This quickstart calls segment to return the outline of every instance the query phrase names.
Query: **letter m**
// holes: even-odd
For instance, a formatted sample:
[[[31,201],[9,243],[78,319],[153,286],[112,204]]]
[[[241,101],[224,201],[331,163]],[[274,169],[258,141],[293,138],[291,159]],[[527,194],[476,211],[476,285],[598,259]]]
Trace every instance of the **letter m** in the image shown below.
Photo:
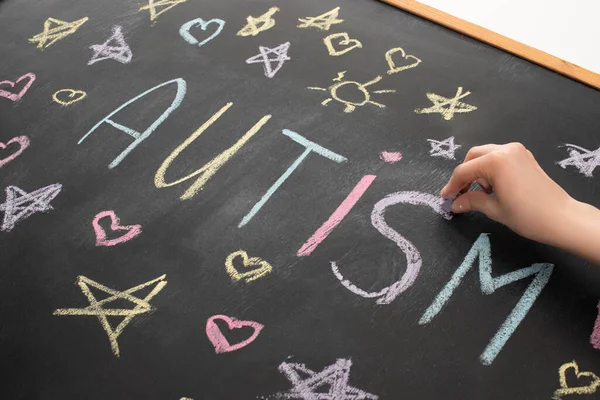
[[[423,325],[429,323],[444,307],[467,273],[474,265],[477,258],[479,259],[479,278],[482,292],[487,295],[492,294],[498,289],[516,281],[535,276],[509,315],[500,327],[483,352],[480,357],[481,364],[490,365],[522,321],[549,280],[553,270],[553,265],[546,263],[537,263],[525,268],[496,277],[492,277],[491,245],[487,234],[481,234],[472,247],[461,264],[446,285],[441,291],[420,319],[419,324]]]

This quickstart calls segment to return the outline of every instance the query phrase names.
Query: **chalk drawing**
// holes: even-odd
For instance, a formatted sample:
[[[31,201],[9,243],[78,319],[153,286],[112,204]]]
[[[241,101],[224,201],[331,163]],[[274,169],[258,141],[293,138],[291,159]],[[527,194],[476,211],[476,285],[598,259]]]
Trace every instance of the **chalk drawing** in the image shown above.
[[[219,35],[223,29],[225,21],[221,19],[213,19],[206,21],[201,18],[197,18],[186,23],[182,25],[179,31],[180,36],[188,43],[192,45],[196,45],[200,47],[204,45]],[[191,28],[195,27],[199,27],[205,32],[210,24],[216,24],[217,26],[216,30],[209,36],[203,40],[199,41],[189,32]]]
[[[388,225],[385,220],[384,215],[387,208],[399,204],[406,204],[422,206],[427,206],[443,217],[448,220],[452,219],[453,215],[442,208],[442,198],[426,193],[414,191],[403,191],[390,194],[375,204],[371,216],[372,225],[384,236],[394,242],[406,256],[406,270],[400,279],[391,285],[377,292],[367,292],[357,287],[342,275],[336,262],[331,262],[332,272],[341,283],[345,287],[352,292],[364,298],[377,298],[376,304],[390,304],[399,295],[411,287],[418,276],[422,263],[422,259],[419,251],[410,241],[401,235]]]
[[[276,21],[271,17],[280,9],[277,7],[272,7],[266,12],[262,15],[256,18],[249,16],[247,18],[247,24],[236,34],[239,36],[255,36],[262,32],[270,29],[275,25]]]
[[[53,184],[28,193],[15,186],[8,186],[6,189],[6,199],[4,203],[0,204],[0,211],[4,212],[3,223],[2,221],[1,231],[9,231],[13,229],[16,224],[26,219],[33,214],[39,212],[46,212],[54,209],[49,203],[62,191],[62,184]]]
[[[148,4],[140,8],[139,11],[148,10],[150,15],[150,20],[155,24],[159,16],[165,12],[178,5],[187,1],[188,0],[159,0],[157,1],[153,0],[149,0]]]
[[[346,158],[305,138],[296,132],[287,129],[283,129],[282,133],[306,148],[305,150],[288,168],[268,190],[263,196],[252,208],[239,224],[238,227],[240,228],[246,225],[260,210],[269,199],[308,156],[312,151],[335,162],[340,163],[347,161]]]
[[[592,372],[580,372],[579,367],[575,361],[563,364],[559,369],[559,376],[560,388],[554,392],[553,400],[561,400],[563,396],[578,395],[590,395],[595,393],[600,386],[600,378]],[[566,377],[566,371],[572,368],[577,379],[586,378],[585,382],[590,382],[585,386],[578,386],[572,387],[567,384]]]
[[[478,109],[476,106],[470,105],[458,100],[462,99],[471,94],[470,92],[463,93],[463,87],[458,87],[456,95],[452,98],[448,98],[432,93],[427,93],[427,97],[434,105],[427,108],[418,108],[414,110],[415,113],[420,114],[440,113],[445,120],[449,120],[453,119],[455,113],[467,113]]]
[[[482,293],[488,295],[493,294],[496,290],[514,282],[533,276],[534,278],[529,285],[507,318],[502,324],[481,355],[480,360],[483,365],[490,365],[495,359],[531,308],[551,277],[554,265],[546,263],[537,263],[525,268],[496,277],[492,277],[491,245],[487,234],[481,234],[475,242],[463,261],[444,288],[440,292],[433,302],[424,313],[419,322],[420,326],[431,322],[448,302],[466,274],[475,264],[476,259],[479,258],[479,277]]]
[[[124,64],[128,64],[132,59],[133,55],[129,46],[125,41],[121,26],[115,25],[112,29],[112,35],[102,44],[98,44],[88,47],[95,52],[88,64],[91,65],[99,61],[110,59],[117,61]]]
[[[272,265],[258,257],[253,257],[249,258],[246,252],[241,249],[230,254],[226,259],[225,263],[226,271],[233,281],[239,281],[245,279],[245,282],[248,283],[267,275],[272,271]],[[246,272],[241,273],[234,267],[233,263],[236,257],[240,257],[244,267],[246,268],[259,267],[257,268],[251,269]]]
[[[299,23],[297,26],[299,28],[306,28],[313,27],[323,31],[328,31],[332,25],[337,24],[345,21],[338,18],[340,7],[337,7],[325,13],[315,17],[307,17],[298,19]]]
[[[112,351],[115,356],[120,357],[119,345],[117,340],[124,329],[131,322],[135,316],[151,313],[155,308],[148,302],[160,292],[167,283],[165,279],[166,275],[162,276],[126,290],[122,291],[111,289],[84,276],[78,276],[76,283],[88,300],[90,305],[83,308],[68,308],[58,309],[54,311],[53,315],[62,316],[96,316],[102,327],[108,336]],[[112,302],[120,300],[129,301],[136,306],[131,309],[121,308],[105,308],[104,306]],[[155,285],[153,289],[142,299],[134,296],[134,293],[153,285]],[[125,317],[114,329],[108,321],[108,316]],[[98,301],[90,289],[90,287],[110,295],[110,296]]]
[[[455,158],[455,151],[462,146],[454,144],[455,137],[453,136],[441,141],[430,139],[426,139],[430,144],[431,148],[429,154],[434,157],[440,157],[452,160],[456,159]]]
[[[246,60],[247,64],[259,63],[263,64],[265,76],[269,78],[273,78],[287,60],[291,60],[288,54],[290,43],[289,41],[274,48],[270,48],[262,46],[259,46],[259,54],[251,57]]]
[[[388,64],[389,68],[390,69],[386,72],[390,75],[409,69],[417,67],[422,61],[418,58],[413,55],[407,55],[402,48],[398,47],[399,48],[394,48],[387,51],[385,55],[385,58]],[[407,65],[397,66],[395,62],[392,57],[395,53],[400,53],[401,57],[405,60],[415,60],[412,64]]]
[[[77,31],[88,19],[88,17],[83,18],[73,22],[67,22],[53,18],[48,18],[44,23],[44,28],[43,32],[36,35],[29,39],[29,43],[37,43],[37,48],[42,49],[47,48],[56,42]]]
[[[337,82],[327,88],[315,87],[308,87],[309,90],[329,91],[331,97],[325,100],[321,103],[324,107],[333,100],[335,100],[345,105],[344,112],[349,113],[353,112],[356,108],[369,104],[382,108],[384,108],[384,105],[371,100],[371,94],[367,89],[367,87],[380,81],[382,77],[378,76],[372,80],[365,83],[361,83],[354,81],[344,80],[346,71],[339,72],[337,78],[333,78],[333,82]],[[348,85],[353,86],[361,93],[364,98],[361,102],[356,102],[340,98],[338,94],[338,90],[343,87]],[[394,93],[396,90],[377,90],[372,93]]]
[[[399,162],[402,158],[402,154],[399,152],[394,152],[382,151],[379,156],[379,158],[383,161],[387,163],[392,164]]]
[[[350,39],[347,32],[337,33],[328,36],[323,39],[323,41],[328,51],[329,55],[334,56],[340,56],[351,51],[356,48],[362,48],[362,43],[355,39]],[[333,41],[338,39],[342,39],[337,42],[338,45],[345,46],[337,50],[334,46]]]
[[[276,394],[276,398],[283,399],[292,399],[315,400],[319,399],[352,400],[377,400],[378,396],[364,391],[350,385],[350,371],[352,364],[351,359],[337,359],[335,363],[325,367],[321,372],[316,372],[308,368],[305,364],[284,362],[278,366],[278,370],[292,383],[292,388],[288,391]]]
[[[0,159],[0,167],[5,165],[20,155],[29,146],[30,142],[27,136],[19,136],[11,139],[5,144],[0,141],[0,148],[4,150],[11,144],[15,143],[19,145],[19,148],[7,157]]]
[[[193,178],[199,175],[195,182],[180,196],[181,201],[190,199],[201,190],[211,177],[239,151],[245,144],[249,140],[254,136],[271,117],[271,115],[265,115],[233,145],[219,154],[201,168],[190,174],[173,182],[166,182],[165,177],[166,171],[179,154],[189,146],[193,142],[208,128],[216,121],[234,104],[230,102],[224,106],[205,122],[170,154],[163,162],[156,172],[154,181],[156,188],[161,188],[173,186]]]
[[[297,253],[298,258],[310,255],[327,236],[336,228],[352,209],[367,190],[375,179],[376,175],[365,175],[330,216],[313,234],[302,246]]]
[[[92,223],[96,236],[96,246],[112,246],[132,240],[142,232],[141,225],[128,225],[126,226],[120,225],[120,219],[118,218],[113,210],[107,210],[99,213],[93,219]],[[105,230],[100,226],[99,221],[105,217],[109,217],[111,220],[111,224],[110,229],[113,231],[127,231],[122,235],[113,239],[107,239]]]
[[[238,350],[246,346],[254,341],[264,327],[262,324],[252,321],[239,320],[223,315],[216,315],[208,318],[206,325],[206,335],[213,345],[216,353],[219,354]],[[246,327],[253,329],[253,332],[249,338],[237,344],[230,344],[226,338],[222,333],[215,320],[221,320],[226,322],[229,330],[238,329]]]
[[[123,132],[130,136],[135,140],[112,161],[109,165],[109,170],[119,165],[122,160],[134,149],[142,142],[150,136],[166,119],[173,111],[179,107],[185,96],[187,86],[186,81],[181,78],[177,78],[172,80],[165,82],[151,88],[123,104],[100,121],[78,141],[78,146],[101,125],[106,123]],[[133,103],[160,88],[170,84],[177,84],[177,93],[171,105],[143,132],[139,132],[132,128],[124,126],[112,120],[112,117]]]
[[[0,82],[0,86],[3,85],[8,85],[13,88],[17,84],[23,80],[27,78],[28,80],[24,87],[17,93],[12,92],[7,90],[0,89],[0,97],[3,97],[15,102],[21,99],[23,96],[29,89],[37,77],[32,73],[28,73],[18,78],[15,82],[7,80]]]
[[[600,301],[597,306],[598,310],[598,315],[595,322],[593,332],[591,336],[590,337],[590,342],[595,349],[600,350]]]
[[[559,166],[564,169],[568,166],[573,166],[582,174],[587,177],[592,177],[596,167],[600,165],[600,148],[592,151],[576,145],[570,144],[563,146],[568,148],[569,158],[563,160],[557,163]]]
[[[54,93],[52,97],[53,101],[63,106],[68,106],[77,102],[84,99],[88,94],[84,91],[80,90],[68,89],[61,89]],[[66,94],[70,100],[65,100],[62,94]]]

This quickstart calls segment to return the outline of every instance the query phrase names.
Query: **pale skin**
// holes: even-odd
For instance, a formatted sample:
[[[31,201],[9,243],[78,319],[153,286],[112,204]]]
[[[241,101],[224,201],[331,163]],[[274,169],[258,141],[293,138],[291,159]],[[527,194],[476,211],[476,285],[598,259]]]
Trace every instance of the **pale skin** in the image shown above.
[[[473,211],[482,212],[490,218],[505,225],[517,233],[527,238],[564,249],[600,265],[600,210],[594,206],[575,200],[547,175],[527,148],[518,142],[501,145],[491,144],[471,148],[462,164],[456,167],[450,180],[440,193],[443,198],[458,196],[451,206],[453,213],[463,213]],[[478,182],[484,191],[467,191],[473,182]]]

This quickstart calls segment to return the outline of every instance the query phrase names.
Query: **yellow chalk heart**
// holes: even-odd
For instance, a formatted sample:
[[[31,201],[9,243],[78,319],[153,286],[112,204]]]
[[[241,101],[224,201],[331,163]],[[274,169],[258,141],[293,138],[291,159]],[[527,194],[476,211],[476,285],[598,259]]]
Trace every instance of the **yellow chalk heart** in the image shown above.
[[[86,92],[79,90],[67,89],[63,89],[54,93],[52,97],[54,101],[61,105],[66,106],[70,105],[83,99],[87,96]],[[67,97],[71,100],[66,100],[61,94],[67,94]],[[59,96],[63,98],[64,100],[59,99]]]
[[[272,271],[272,267],[269,263],[258,257],[253,257],[249,258],[246,252],[242,250],[231,253],[226,259],[225,264],[227,273],[229,274],[233,281],[238,281],[244,279],[247,283],[260,278],[268,274]],[[233,265],[233,260],[237,257],[241,257],[244,267],[248,268],[255,267],[260,267],[242,273],[238,272]]]
[[[350,39],[347,33],[339,33],[333,34],[328,36],[323,39],[324,43],[328,50],[330,56],[339,56],[344,54],[356,48],[362,48],[362,43],[355,39]],[[344,48],[340,50],[336,50],[333,45],[332,40],[342,38],[337,44],[344,46],[350,46]]]
[[[406,55],[405,51],[401,47],[391,49],[385,54],[385,58],[387,62],[390,69],[387,72],[389,75],[403,71],[409,69],[417,67],[422,61],[418,58],[412,55]],[[397,66],[392,58],[393,55],[399,51],[403,59],[407,60],[411,59],[416,61],[410,65]]]
[[[573,362],[563,364],[559,369],[559,374],[560,388],[555,391],[553,398],[555,400],[560,400],[563,396],[575,394],[581,395],[584,394],[586,395],[595,393],[598,387],[600,387],[600,378],[591,372],[583,371],[585,372],[580,372],[577,364],[574,360]],[[579,386],[571,387],[567,384],[566,377],[566,371],[572,368],[577,379],[589,377],[591,380],[589,384],[585,386]]]

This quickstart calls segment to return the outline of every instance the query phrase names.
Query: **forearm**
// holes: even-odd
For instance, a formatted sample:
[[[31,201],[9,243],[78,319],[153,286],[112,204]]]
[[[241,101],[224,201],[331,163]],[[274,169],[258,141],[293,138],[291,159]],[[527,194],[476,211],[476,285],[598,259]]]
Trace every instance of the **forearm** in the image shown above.
[[[574,200],[562,213],[562,217],[558,219],[556,227],[556,243],[549,243],[551,244],[578,255],[600,265],[600,209],[585,203]]]

